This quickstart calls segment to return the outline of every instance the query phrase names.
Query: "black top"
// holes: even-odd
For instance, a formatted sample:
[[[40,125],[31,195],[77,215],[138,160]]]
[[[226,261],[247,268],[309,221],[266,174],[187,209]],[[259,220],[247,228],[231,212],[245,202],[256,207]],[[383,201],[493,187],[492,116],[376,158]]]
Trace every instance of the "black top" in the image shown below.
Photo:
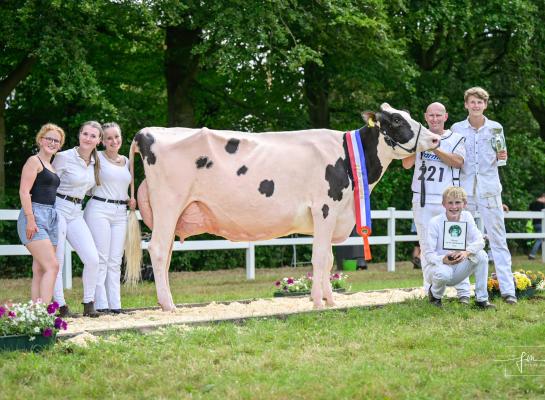
[[[532,211],[540,211],[545,208],[545,203],[541,202],[536,200],[529,205],[529,210]],[[542,220],[540,219],[533,219],[533,224],[536,225],[541,225]]]
[[[45,167],[42,161],[38,157],[43,168],[43,170],[37,174],[35,181],[30,191],[31,197],[32,202],[49,205],[54,205],[55,201],[57,188],[60,184],[60,178],[54,173]]]

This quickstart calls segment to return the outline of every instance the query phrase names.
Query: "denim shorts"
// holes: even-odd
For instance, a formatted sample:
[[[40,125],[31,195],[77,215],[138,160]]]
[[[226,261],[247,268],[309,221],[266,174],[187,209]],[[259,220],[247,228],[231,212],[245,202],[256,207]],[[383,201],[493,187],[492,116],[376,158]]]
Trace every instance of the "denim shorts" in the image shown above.
[[[34,234],[31,240],[26,239],[26,233],[27,219],[22,208],[17,221],[17,231],[22,244],[27,245],[29,242],[34,241],[49,239],[54,246],[56,246],[58,241],[57,213],[53,205],[46,205],[32,202],[32,208],[36,224],[38,228],[38,232]]]

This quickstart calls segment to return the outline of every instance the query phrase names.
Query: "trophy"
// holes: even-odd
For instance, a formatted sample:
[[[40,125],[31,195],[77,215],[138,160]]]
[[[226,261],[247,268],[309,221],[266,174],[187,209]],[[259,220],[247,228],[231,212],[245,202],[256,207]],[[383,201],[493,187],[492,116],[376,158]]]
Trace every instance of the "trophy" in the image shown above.
[[[492,147],[496,152],[497,153],[501,151],[506,150],[506,144],[505,139],[502,128],[492,128],[491,130],[492,134],[491,143]],[[505,166],[506,164],[506,160],[497,160],[497,165],[500,166]]]

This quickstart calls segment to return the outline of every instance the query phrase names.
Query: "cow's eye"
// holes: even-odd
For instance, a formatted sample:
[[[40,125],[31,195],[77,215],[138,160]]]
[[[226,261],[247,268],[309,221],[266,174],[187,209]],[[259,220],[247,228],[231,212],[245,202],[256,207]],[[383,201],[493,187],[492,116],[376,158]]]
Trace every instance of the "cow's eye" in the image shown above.
[[[399,124],[401,120],[397,117],[395,117],[393,121],[395,124]]]

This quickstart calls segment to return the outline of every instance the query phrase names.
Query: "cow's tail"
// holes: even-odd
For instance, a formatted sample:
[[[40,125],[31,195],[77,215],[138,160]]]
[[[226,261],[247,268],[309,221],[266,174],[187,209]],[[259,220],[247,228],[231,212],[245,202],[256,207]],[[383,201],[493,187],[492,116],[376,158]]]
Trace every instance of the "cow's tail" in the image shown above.
[[[141,245],[141,234],[140,225],[135,210],[130,210],[128,218],[127,231],[127,235],[125,243],[125,260],[126,264],[125,273],[125,284],[130,287],[134,287],[140,281],[141,277],[142,250]],[[135,201],[134,178],[134,155],[137,150],[137,143],[133,140],[130,148],[129,159],[129,167],[131,176],[130,195],[131,201]]]

